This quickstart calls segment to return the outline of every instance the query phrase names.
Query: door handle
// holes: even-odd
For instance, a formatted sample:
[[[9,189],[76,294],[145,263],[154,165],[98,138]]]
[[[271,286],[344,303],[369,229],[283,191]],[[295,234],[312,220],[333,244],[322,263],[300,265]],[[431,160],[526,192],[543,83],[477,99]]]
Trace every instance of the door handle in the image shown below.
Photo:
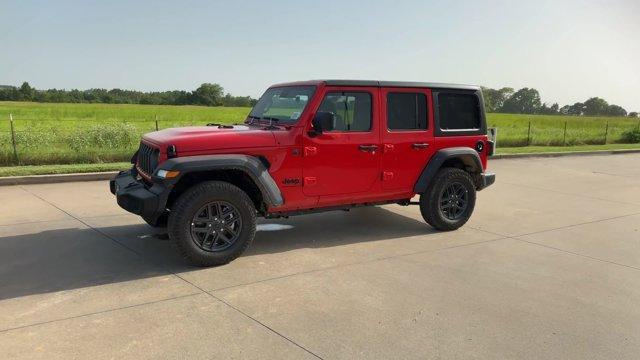
[[[372,145],[360,145],[359,148],[361,151],[370,152],[375,152],[378,148],[378,146],[376,145],[370,144]]]
[[[425,149],[429,147],[429,144],[427,143],[414,143],[413,145],[412,143],[412,147],[417,150],[421,149]]]

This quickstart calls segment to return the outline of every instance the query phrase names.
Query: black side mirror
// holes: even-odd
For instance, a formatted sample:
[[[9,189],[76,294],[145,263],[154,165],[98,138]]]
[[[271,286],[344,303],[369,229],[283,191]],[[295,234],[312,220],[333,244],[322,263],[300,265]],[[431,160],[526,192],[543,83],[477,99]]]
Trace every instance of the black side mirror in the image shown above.
[[[313,127],[312,135],[319,135],[326,131],[330,131],[333,130],[333,126],[335,119],[335,114],[331,112],[318,111],[315,115],[312,121],[312,129]]]

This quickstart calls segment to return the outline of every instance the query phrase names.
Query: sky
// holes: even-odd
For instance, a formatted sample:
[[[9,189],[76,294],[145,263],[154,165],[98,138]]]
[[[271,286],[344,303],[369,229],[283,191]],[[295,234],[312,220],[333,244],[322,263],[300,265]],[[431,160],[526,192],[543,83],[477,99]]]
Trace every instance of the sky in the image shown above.
[[[287,81],[331,78],[420,81],[474,84],[492,87],[533,87],[539,90],[545,103],[571,104],[596,95],[632,111],[640,111],[640,0],[580,1],[519,1],[337,0],[205,1],[151,0],[67,1],[0,0],[0,85],[20,85],[24,80],[37,88],[117,88],[141,90],[192,90],[204,82],[220,83],[231,94],[258,97],[270,84]]]

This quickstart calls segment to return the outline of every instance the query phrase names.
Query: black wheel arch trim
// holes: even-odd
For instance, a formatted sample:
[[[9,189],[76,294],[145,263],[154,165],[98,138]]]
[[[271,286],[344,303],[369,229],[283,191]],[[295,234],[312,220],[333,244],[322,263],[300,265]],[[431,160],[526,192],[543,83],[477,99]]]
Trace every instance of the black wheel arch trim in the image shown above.
[[[472,171],[478,175],[474,180],[477,184],[483,171],[482,163],[477,151],[475,149],[468,147],[454,147],[437,151],[432,157],[424,168],[414,187],[414,193],[424,193],[431,181],[446,161],[452,159],[460,159],[467,169]]]
[[[280,190],[268,171],[263,161],[256,157],[248,155],[238,154],[223,154],[219,155],[203,155],[180,157],[167,160],[160,164],[157,170],[166,170],[179,171],[180,175],[176,178],[172,179],[162,179],[154,175],[153,178],[154,182],[163,182],[167,187],[171,188],[175,184],[186,174],[196,172],[201,172],[215,170],[239,170],[245,172],[254,182],[261,192],[264,200],[268,206],[273,207],[282,205],[284,201]]]

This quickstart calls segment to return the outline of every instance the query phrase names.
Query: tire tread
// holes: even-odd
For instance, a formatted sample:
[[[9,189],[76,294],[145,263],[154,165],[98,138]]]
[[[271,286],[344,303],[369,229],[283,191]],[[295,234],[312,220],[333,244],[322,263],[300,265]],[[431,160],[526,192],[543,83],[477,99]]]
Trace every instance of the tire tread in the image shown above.
[[[240,256],[251,244],[255,235],[256,223],[256,216],[254,204],[245,192],[231,183],[219,181],[207,181],[196,185],[185,191],[174,204],[171,210],[168,222],[168,230],[169,236],[175,243],[179,253],[186,261],[195,266],[214,266],[226,264]],[[230,196],[234,205],[238,206],[241,213],[249,212],[249,219],[242,219],[243,227],[242,231],[248,231],[236,241],[240,241],[245,237],[249,237],[244,239],[239,247],[231,246],[230,251],[225,250],[218,253],[210,253],[200,250],[192,241],[190,237],[185,238],[185,229],[183,228],[185,221],[192,221],[184,216],[191,217],[190,210],[191,205],[200,199],[214,196],[218,197],[222,196],[224,201],[228,201]],[[245,229],[246,224],[249,228]]]
[[[475,206],[475,187],[471,176],[468,172],[458,168],[448,167],[440,170],[436,175],[425,191],[420,197],[420,212],[426,222],[430,225],[438,230],[445,231],[450,231],[455,230],[464,225],[469,219]],[[457,180],[467,184],[465,185],[470,188],[469,201],[468,208],[464,217],[458,220],[451,220],[444,218],[439,210],[438,202],[440,193],[445,185],[453,180]]]

